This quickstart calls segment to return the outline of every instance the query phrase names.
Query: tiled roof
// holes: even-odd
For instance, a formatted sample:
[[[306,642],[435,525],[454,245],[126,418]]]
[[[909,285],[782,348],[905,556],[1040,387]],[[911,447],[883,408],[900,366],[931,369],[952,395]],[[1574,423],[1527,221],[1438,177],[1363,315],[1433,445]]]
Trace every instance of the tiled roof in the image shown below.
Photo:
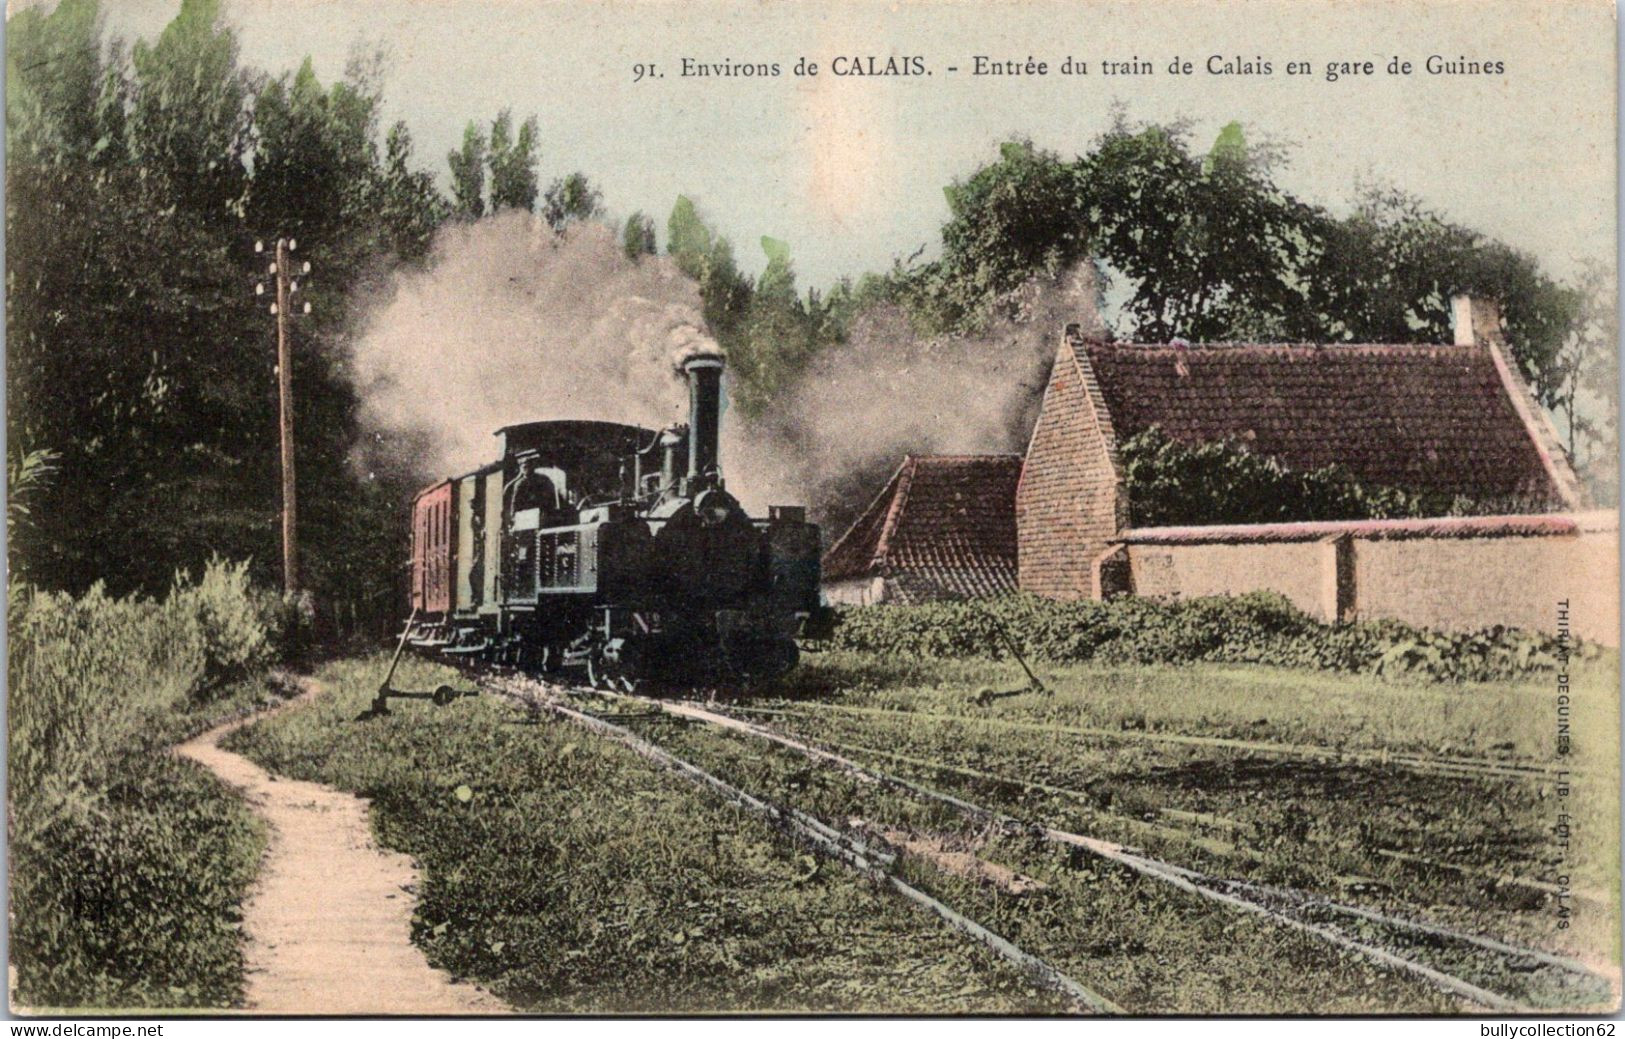
[[[1016,591],[1016,536],[1014,497],[1023,461],[1015,455],[908,456],[867,510],[823,557],[823,577],[825,581],[884,576],[891,582],[899,601],[997,595]]]
[[[1567,537],[1585,532],[1618,531],[1619,512],[1599,510],[1580,513],[1427,518],[1390,520],[1363,520],[1134,528],[1122,532],[1116,540],[1128,544],[1195,544],[1315,541],[1346,535],[1365,540],[1398,540],[1424,538]]]
[[[1342,464],[1364,483],[1468,497],[1480,501],[1525,501],[1538,506],[1573,507],[1578,501],[1577,485],[1526,387],[1494,348],[1486,345],[1137,345],[1090,341],[1080,345],[1098,383],[1119,442],[1156,425],[1175,440],[1193,443],[1232,439],[1298,470]]]

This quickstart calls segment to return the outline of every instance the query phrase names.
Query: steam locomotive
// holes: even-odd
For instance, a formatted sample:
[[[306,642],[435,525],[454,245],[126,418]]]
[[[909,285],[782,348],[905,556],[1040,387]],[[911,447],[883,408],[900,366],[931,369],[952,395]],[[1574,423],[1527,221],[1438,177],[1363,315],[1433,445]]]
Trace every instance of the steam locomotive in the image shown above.
[[[827,636],[834,616],[819,600],[820,531],[798,506],[773,506],[765,519],[750,517],[725,487],[718,467],[722,358],[716,353],[698,352],[680,364],[689,388],[689,423],[658,431],[601,421],[542,421],[499,429],[501,456],[491,464],[422,489],[413,501],[409,643],[421,649],[506,663],[539,673],[571,669],[597,687],[630,691],[648,680],[663,684],[744,684],[770,680],[792,669],[798,661],[797,639]]]

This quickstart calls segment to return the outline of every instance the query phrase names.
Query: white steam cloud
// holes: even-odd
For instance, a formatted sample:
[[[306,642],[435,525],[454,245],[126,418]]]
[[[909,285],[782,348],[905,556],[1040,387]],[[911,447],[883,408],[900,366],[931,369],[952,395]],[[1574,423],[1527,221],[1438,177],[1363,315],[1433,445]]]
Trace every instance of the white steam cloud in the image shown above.
[[[551,419],[593,419],[656,427],[686,421],[686,392],[675,366],[688,354],[719,349],[703,330],[697,286],[664,257],[627,258],[609,229],[584,223],[562,237],[528,214],[516,212],[445,230],[438,238],[427,269],[397,275],[392,296],[372,315],[357,343],[356,368],[369,424],[382,431],[428,435],[431,455],[421,460],[426,475],[445,475],[469,470],[495,457],[494,430],[508,424]]]
[[[494,458],[493,432],[504,425],[548,419],[596,419],[658,428],[687,420],[687,393],[676,365],[695,352],[721,352],[704,328],[697,285],[665,257],[628,258],[608,228],[581,224],[562,237],[528,214],[512,213],[444,230],[426,268],[397,275],[392,295],[373,313],[357,343],[356,368],[369,422],[376,430],[430,445],[418,464],[426,478],[464,472]],[[856,318],[845,343],[828,347],[766,415],[748,425],[731,409],[723,414],[721,463],[729,488],[757,515],[769,504],[809,504],[831,540],[857,515],[905,453],[985,453],[1022,451],[1063,326],[1076,321],[1089,333],[1101,334],[1093,272],[1087,265],[1053,279],[1032,282],[1007,300],[1006,314],[977,336],[917,336],[901,308],[876,306]]]
[[[1086,335],[1104,335],[1093,268],[1086,264],[1057,277],[1030,282],[1005,300],[1004,313],[979,334],[926,337],[915,334],[903,309],[890,305],[871,308],[855,320],[845,343],[821,354],[746,447],[748,468],[765,487],[788,500],[813,503],[831,540],[864,508],[905,454],[1021,453],[1025,446],[1064,327],[1077,322]]]

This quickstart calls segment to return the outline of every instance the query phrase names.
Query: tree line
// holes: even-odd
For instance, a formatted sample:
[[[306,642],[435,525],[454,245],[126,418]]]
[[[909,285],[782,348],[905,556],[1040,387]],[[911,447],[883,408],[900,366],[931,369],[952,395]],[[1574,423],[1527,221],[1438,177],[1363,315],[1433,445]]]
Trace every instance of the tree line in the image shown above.
[[[300,287],[313,312],[298,318],[293,339],[303,548],[308,583],[326,612],[358,617],[394,609],[400,590],[404,502],[416,477],[403,451],[384,449],[363,427],[348,353],[363,298],[399,266],[426,263],[435,231],[444,223],[513,208],[540,211],[554,227],[602,214],[597,191],[578,173],[540,189],[538,126],[501,111],[488,126],[471,121],[463,148],[450,154],[451,198],[421,169],[405,123],[380,127],[380,62],[353,59],[338,82],[322,84],[308,58],[296,72],[274,76],[244,66],[218,0],[187,0],[155,41],[104,40],[96,0],[65,0],[48,13],[33,7],[9,18],[7,56],[8,470],[15,499],[8,516],[14,573],[45,586],[81,590],[101,580],[113,591],[162,592],[178,568],[199,565],[214,553],[253,560],[260,581],[276,584],[278,509],[273,321],[254,291],[266,268],[254,242],[290,236],[314,269]]]

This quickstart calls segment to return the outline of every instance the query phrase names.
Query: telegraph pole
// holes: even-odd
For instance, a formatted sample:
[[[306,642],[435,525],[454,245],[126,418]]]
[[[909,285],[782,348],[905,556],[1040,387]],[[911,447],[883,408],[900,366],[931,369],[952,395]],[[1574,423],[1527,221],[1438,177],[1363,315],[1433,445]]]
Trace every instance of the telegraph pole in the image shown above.
[[[292,365],[289,323],[292,315],[293,295],[299,291],[290,254],[296,250],[297,241],[290,238],[279,238],[275,244],[274,258],[267,272],[275,278],[275,300],[269,308],[277,320],[277,372],[278,376],[281,476],[281,522],[285,597],[292,599],[300,592],[296,525],[297,511],[293,422]],[[310,266],[306,260],[299,273],[308,273]],[[263,252],[263,242],[256,242],[256,252]],[[262,282],[257,288],[257,295],[263,295],[264,286]],[[304,303],[301,311],[310,313],[310,304]]]

